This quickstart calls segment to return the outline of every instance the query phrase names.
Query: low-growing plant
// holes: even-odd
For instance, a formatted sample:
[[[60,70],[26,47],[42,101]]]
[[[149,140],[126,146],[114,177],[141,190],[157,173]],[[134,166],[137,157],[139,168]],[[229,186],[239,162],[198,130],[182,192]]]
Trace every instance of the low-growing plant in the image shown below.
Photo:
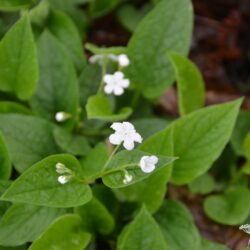
[[[241,113],[231,139],[241,103],[241,99],[222,104],[205,107],[205,92],[203,79],[198,69],[187,57],[191,42],[193,22],[193,10],[190,0],[171,0],[153,1],[139,10],[130,5],[123,5],[118,1],[77,0],[71,1],[45,0],[38,2],[31,0],[18,0],[12,1],[0,0],[0,10],[9,12],[15,22],[5,33],[0,43],[0,234],[0,249],[61,250],[104,249],[133,250],[176,250],[227,249],[227,247],[201,237],[190,212],[180,201],[165,198],[168,183],[174,186],[187,185],[192,193],[206,195],[204,210],[209,217],[222,224],[239,225],[246,221],[250,213],[250,194],[245,174],[249,174],[250,145],[249,128],[250,115],[247,111]],[[82,50],[82,37],[87,37],[86,31],[93,20],[117,9],[118,20],[133,33],[126,47],[101,47],[85,42],[85,47],[91,55],[88,61]],[[180,118],[160,117],[155,114],[154,107],[159,97],[176,80],[177,84]],[[245,157],[245,164],[239,171],[236,165],[236,156],[226,163],[228,178],[222,174],[220,161],[231,148],[229,139],[237,155]],[[219,183],[215,179],[216,173],[219,173]],[[207,172],[212,167],[212,172]]]

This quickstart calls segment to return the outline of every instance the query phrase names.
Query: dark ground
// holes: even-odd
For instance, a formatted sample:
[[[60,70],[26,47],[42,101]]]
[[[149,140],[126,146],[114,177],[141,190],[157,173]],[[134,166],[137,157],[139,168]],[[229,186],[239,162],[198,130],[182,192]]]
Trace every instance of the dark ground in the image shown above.
[[[244,94],[246,98],[243,108],[250,109],[250,102],[247,97],[250,96],[250,0],[193,0],[195,12],[195,26],[190,57],[200,68],[205,79],[207,92],[206,95],[208,104],[218,103],[228,101]],[[202,234],[209,239],[229,245],[230,249],[237,250],[246,247],[249,237],[237,227],[222,226],[213,222],[206,217],[202,210],[202,196],[191,196],[185,188],[178,188],[170,187],[169,192],[169,197],[181,200],[186,203],[193,214],[196,223]],[[88,41],[100,45],[114,46],[115,45],[125,45],[131,34],[119,25],[114,15],[112,14],[98,20],[94,23],[90,32]],[[169,113],[176,114],[178,113],[175,88],[173,87],[162,96],[159,103],[159,108]],[[139,6],[146,1],[133,1]]]

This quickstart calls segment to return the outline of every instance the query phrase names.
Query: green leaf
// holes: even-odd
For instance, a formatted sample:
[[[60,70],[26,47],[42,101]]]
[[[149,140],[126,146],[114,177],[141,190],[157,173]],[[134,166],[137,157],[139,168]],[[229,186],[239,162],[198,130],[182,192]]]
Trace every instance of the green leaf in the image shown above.
[[[88,202],[92,196],[91,191],[89,186],[84,184],[73,178],[67,183],[63,185],[58,182],[58,174],[55,167],[57,163],[62,163],[77,176],[80,171],[80,164],[73,156],[65,154],[57,155],[50,156],[35,164],[18,178],[14,182],[1,198],[2,200],[6,200],[14,202],[20,202],[43,206],[56,207],[69,207],[82,205]]]
[[[9,179],[9,176],[10,178],[12,168],[10,158],[8,149],[4,139],[1,133],[0,134],[0,179]]]
[[[85,111],[85,106],[89,97],[96,94],[98,90],[101,80],[102,76],[101,71],[101,67],[100,69],[99,65],[92,64],[88,64],[83,70],[79,78],[79,84],[80,98],[80,102],[81,106]]]
[[[171,200],[166,200],[162,205],[158,212],[157,212],[155,216],[156,220],[160,226],[161,230],[169,249],[174,250],[181,250],[185,249],[200,250],[200,238],[199,233],[193,221],[192,216],[186,207],[181,203],[177,201]]]
[[[112,108],[108,100],[108,99],[101,95],[98,95],[94,96],[90,96],[87,102],[86,108],[88,119],[95,119],[107,121],[119,121],[124,120],[130,116],[133,110],[129,107],[125,107],[123,108],[116,114],[113,113]]]
[[[10,114],[6,115],[0,115],[0,130],[4,137],[8,147],[12,162],[13,162],[15,167],[19,172],[23,172],[36,162],[51,154],[57,153],[58,149],[54,141],[52,132],[53,128],[53,125],[46,121],[42,119],[34,117],[15,114]]]
[[[133,125],[135,126],[138,133],[142,136],[144,140],[148,138],[150,136],[161,130],[165,129],[172,121],[167,119],[158,118],[154,117],[155,118],[143,118],[137,119],[132,121]]]
[[[2,218],[0,222],[0,245],[9,246],[16,246],[21,245],[27,242],[35,240],[47,227],[55,218],[65,213],[64,209],[51,208],[45,207],[40,207],[31,205],[23,204],[13,204],[7,211]]]
[[[55,250],[53,249],[60,250],[80,250],[85,249],[91,239],[91,235],[81,230],[81,220],[80,216],[76,215],[64,215],[53,222],[41,236],[30,246],[29,250]]]
[[[13,11],[18,10],[24,8],[26,8],[35,2],[34,0],[10,0],[12,1],[8,0],[0,0],[0,10],[5,11]]]
[[[24,15],[7,33],[4,37],[0,43],[0,90],[8,92],[14,92],[19,98],[24,100],[28,99],[32,96],[35,91],[38,79],[38,67],[35,43],[33,37],[28,15]]]
[[[110,233],[113,231],[115,224],[114,218],[113,217],[109,212],[105,206],[97,199],[93,197],[91,201],[84,205],[80,207],[77,207],[75,211],[81,216],[82,220],[82,228],[91,233],[93,233],[97,232],[105,235]]]
[[[69,59],[66,51],[56,38],[47,31],[45,31],[41,36],[38,42],[38,51],[40,70],[41,74],[37,91],[35,95],[31,100],[32,109],[41,116],[54,121],[55,114],[62,111],[72,115],[72,119],[66,122],[72,125],[77,114],[79,101],[79,93],[76,74],[73,65]]]
[[[145,97],[152,98],[157,97],[169,86],[174,82],[174,71],[167,56],[167,52],[174,51],[186,55],[189,49],[192,34],[193,18],[193,10],[190,0],[163,0],[140,22],[128,45],[128,55],[131,61],[130,65],[126,71],[128,77],[131,81],[132,86],[133,86],[142,92]]]
[[[235,152],[239,155],[244,155],[243,148],[243,143],[245,138],[250,130],[250,112],[248,111],[240,111],[231,139],[231,144]]]
[[[94,17],[98,17],[102,16],[106,14],[112,10],[119,4],[120,0],[92,0],[91,2],[90,0],[89,10],[90,14]]]
[[[6,211],[11,205],[11,203],[9,202],[4,201],[0,201],[0,222],[2,217]],[[4,180],[0,180],[0,196],[5,192],[10,185],[11,183],[11,181]]]
[[[72,134],[65,130],[59,127],[56,127],[53,131],[54,137],[57,144],[64,152],[79,156],[87,155],[91,148],[87,140],[84,136]]]
[[[12,247],[8,247],[0,246],[0,250],[26,250],[27,249],[26,245],[21,245],[23,246]]]
[[[134,5],[130,4],[127,4],[120,7],[117,12],[117,15],[120,22],[126,29],[132,32],[134,32],[136,28],[140,22],[144,17],[151,9],[152,6],[149,4],[145,4],[139,9],[137,9]]]
[[[204,174],[198,177],[193,181],[189,184],[189,188],[192,193],[197,194],[202,194],[204,195],[209,193],[213,191],[215,187],[215,182],[212,176],[208,174]]]
[[[83,69],[86,63],[86,59],[84,57],[83,49],[81,40],[78,31],[70,17],[68,15],[61,11],[56,10],[52,10],[48,19],[48,20],[47,24],[49,29],[62,43],[64,45],[69,57],[70,57],[74,64],[76,68],[79,73]]]
[[[202,250],[229,250],[229,248],[227,246],[220,244],[216,242],[213,242],[204,238],[203,238],[201,242],[201,246]]]
[[[183,117],[172,124],[172,127],[174,131],[174,135],[173,139],[174,143],[174,155],[180,157],[179,162],[174,163],[172,177],[172,181],[178,184],[184,184],[188,183],[198,176],[206,172],[210,168],[212,164],[219,156],[228,142],[232,133],[242,100],[240,99],[235,101],[213,106],[199,110]],[[161,137],[161,133],[157,135]]]
[[[219,223],[229,225],[235,225],[243,223],[249,215],[250,211],[250,193],[248,189],[244,187],[238,187],[236,188],[232,188],[228,190],[222,195],[212,195],[205,199],[204,206],[205,213],[209,216],[208,217]]]
[[[133,202],[138,202],[145,205],[150,212],[154,212],[160,207],[162,202],[165,197],[166,192],[167,184],[170,178],[172,170],[172,165],[158,171],[154,173],[146,179],[133,185],[129,186],[125,188],[115,190],[116,194],[120,200],[125,200]],[[172,130],[167,130],[161,137],[155,136],[151,137],[144,141],[142,145],[138,148],[148,153],[157,155],[158,154],[168,156],[166,155],[173,156],[173,149]],[[154,197],[154,199],[151,198]]]
[[[169,249],[166,244],[160,229],[153,217],[149,214],[145,208],[142,208],[140,212],[136,217],[123,231],[118,240],[118,245],[117,250],[151,250],[155,249],[160,250],[165,250]]]
[[[127,48],[125,47],[118,46],[114,47],[99,47],[94,44],[88,43],[86,43],[85,46],[85,48],[94,54],[106,55],[111,54],[117,55],[122,54],[126,54],[126,52]]]
[[[26,107],[18,103],[7,101],[3,101],[1,102],[0,103],[0,113],[3,114],[7,114],[12,113],[21,114],[30,115],[32,114],[30,110]]]
[[[98,143],[95,148],[85,157],[81,159],[80,158],[82,177],[86,179],[91,179],[99,175],[103,168],[105,164],[109,157],[107,148],[105,144],[103,143]]]
[[[175,53],[171,53],[170,56],[171,61],[175,70],[176,77],[177,81],[178,93],[178,102],[180,114],[184,115],[191,112],[203,107],[205,102],[205,94],[204,83],[200,72],[196,65],[192,63],[189,59],[179,54]]]
[[[140,181],[148,177],[153,173],[160,170],[165,167],[172,164],[177,158],[173,157],[167,157],[156,155],[158,158],[158,163],[156,164],[156,168],[154,172],[148,173],[144,173],[139,166],[140,159],[144,156],[152,155],[142,151],[136,150],[131,151],[123,150],[116,154],[112,159],[105,169],[103,173],[104,177],[102,179],[105,185],[111,188],[119,188],[128,186]],[[125,172],[124,174],[125,169],[133,178],[129,184],[125,184],[123,183]]]

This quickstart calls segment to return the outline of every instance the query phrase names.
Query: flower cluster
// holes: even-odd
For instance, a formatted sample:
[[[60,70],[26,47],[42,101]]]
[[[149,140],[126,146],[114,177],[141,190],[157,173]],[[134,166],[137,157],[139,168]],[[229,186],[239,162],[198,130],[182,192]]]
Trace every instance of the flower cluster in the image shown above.
[[[115,145],[119,145],[123,144],[124,148],[128,150],[133,150],[135,146],[135,142],[140,143],[141,143],[143,139],[142,139],[141,135],[137,132],[132,123],[126,122],[118,123],[120,122],[116,122],[111,125],[111,127],[115,132],[109,136],[109,140],[111,144]],[[155,168],[157,163],[158,163],[158,159],[156,156],[152,155],[153,156],[143,156],[140,160],[140,161],[138,165],[144,173],[148,173],[153,172]],[[127,170],[124,170],[125,173],[123,181],[124,184],[127,184],[131,182],[133,178],[133,176],[129,174]]]
[[[61,163],[57,163],[56,166],[56,172],[61,175],[58,178],[58,182],[61,184],[65,184],[70,181],[73,176],[73,172],[69,169],[63,164]]]

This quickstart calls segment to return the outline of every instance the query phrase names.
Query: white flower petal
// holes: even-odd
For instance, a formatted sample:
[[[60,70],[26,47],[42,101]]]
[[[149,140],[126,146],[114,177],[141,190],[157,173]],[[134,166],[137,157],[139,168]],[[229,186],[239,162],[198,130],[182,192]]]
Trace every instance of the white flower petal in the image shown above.
[[[150,160],[151,164],[155,164],[154,165],[158,163],[158,157],[157,157],[153,155],[154,156],[150,156]]]
[[[128,66],[130,62],[129,59],[126,54],[122,54],[118,56],[118,61],[120,66],[124,67]]]
[[[115,133],[113,135],[112,133],[109,137],[109,140],[111,144],[116,145],[122,144],[121,143],[123,139],[119,134]]]
[[[117,86],[113,89],[115,90],[113,91],[115,95],[119,96],[123,94],[124,93],[124,89],[121,87]]]
[[[132,140],[128,140],[128,139],[124,141],[123,145],[125,149],[130,150],[134,149],[134,142]]]
[[[110,126],[113,130],[118,131],[122,131],[123,129],[122,123],[118,122],[115,122]]]
[[[119,84],[120,84],[121,87],[126,88],[130,85],[130,81],[128,79],[124,79],[122,80],[121,80]]]
[[[133,136],[134,141],[139,142],[137,143],[141,143],[143,139],[142,138],[140,134],[139,133],[135,133]]]
[[[103,81],[108,84],[113,84],[113,75],[107,74],[106,73],[103,77]]]
[[[111,94],[112,93],[114,89],[112,85],[107,84],[106,86],[105,84],[104,91],[106,94]]]
[[[134,125],[132,123],[128,122],[124,122],[122,123],[124,127],[124,129],[126,129],[128,131],[134,132],[135,130]]]
[[[153,170],[154,172],[155,166],[154,164],[147,164],[146,166],[142,167],[141,168],[143,172],[147,173],[151,173]]]
[[[118,71],[114,73],[114,77],[118,80],[120,80],[124,78],[124,76],[123,72]]]

